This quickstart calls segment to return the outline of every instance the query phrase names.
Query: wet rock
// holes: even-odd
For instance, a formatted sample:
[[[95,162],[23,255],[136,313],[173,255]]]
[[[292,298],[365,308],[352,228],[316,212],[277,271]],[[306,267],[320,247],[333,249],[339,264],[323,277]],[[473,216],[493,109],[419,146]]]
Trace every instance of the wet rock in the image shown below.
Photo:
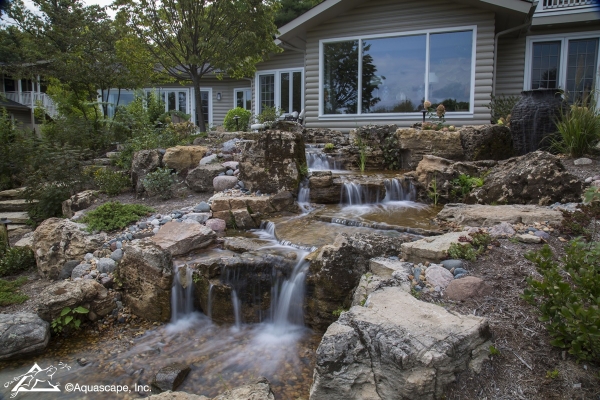
[[[547,207],[532,205],[499,205],[495,206],[483,205],[472,205],[451,203],[445,205],[443,209],[438,213],[438,218],[446,221],[454,222],[461,225],[482,227],[493,226],[503,222],[511,224],[521,223],[526,224],[531,224],[542,221],[547,221],[551,224],[559,224],[562,220],[562,213],[557,210],[553,210]]]
[[[260,377],[251,383],[225,392],[213,398],[213,400],[274,400],[275,396],[270,387],[270,383],[265,377]]]
[[[125,254],[117,270],[123,286],[123,302],[131,309],[133,314],[151,321],[169,321],[171,312],[170,303],[170,292],[172,284],[172,261],[171,254],[148,239],[133,241],[124,246]]]
[[[237,184],[238,180],[237,177],[231,176],[218,176],[213,179],[212,185],[213,184],[214,191],[219,192],[229,189],[230,189],[234,188]]]
[[[528,233],[524,234],[520,234],[516,235],[517,240],[520,242],[530,244],[538,244],[542,242],[542,238]]]
[[[222,219],[217,218],[213,218],[206,221],[205,226],[211,229],[216,232],[224,232],[226,229],[226,222]]]
[[[100,258],[97,262],[96,266],[97,270],[101,273],[112,273],[116,268],[116,261],[111,258]]]
[[[147,174],[154,171],[162,165],[162,154],[157,150],[142,150],[134,153],[132,162],[131,173],[132,180],[137,196],[144,192],[143,180]]]
[[[446,288],[444,292],[444,297],[450,300],[457,301],[463,301],[469,298],[479,298],[490,294],[492,290],[490,286],[485,283],[482,279],[471,276],[466,276],[462,278],[453,280]]]
[[[157,373],[151,385],[161,391],[174,390],[181,385],[191,370],[189,366],[181,363],[174,363],[160,369]]]
[[[69,279],[72,275],[73,270],[79,265],[80,265],[80,262],[75,260],[70,260],[72,261],[68,261],[64,264],[58,277],[59,280]]]
[[[485,178],[483,186],[473,189],[469,196],[469,201],[487,205],[492,202],[547,205],[557,202],[563,202],[578,201],[581,195],[584,183],[567,171],[559,158],[549,153],[542,151],[536,151],[519,157],[515,157],[498,163]]]
[[[98,197],[99,192],[94,190],[87,190],[76,194],[72,196],[68,199],[62,202],[62,211],[63,215],[67,218],[72,218],[76,212],[89,208],[93,204],[94,200]]]
[[[35,314],[31,313],[18,313],[14,314],[0,314],[0,361],[16,358],[20,358],[42,353],[48,345],[50,337],[49,323],[43,320]]]
[[[422,261],[438,262],[448,257],[447,252],[451,244],[455,243],[460,244],[465,244],[459,241],[460,236],[466,236],[467,232],[452,232],[443,235],[428,237],[412,242],[402,243],[401,248],[404,259],[413,262],[424,262]]]
[[[202,165],[189,171],[185,182],[190,189],[197,192],[213,192],[214,189],[212,180],[222,172],[225,172],[225,168],[218,164],[210,164],[208,165]]]
[[[50,322],[60,315],[61,311],[66,307],[74,308],[81,306],[101,317],[109,314],[116,306],[115,300],[108,290],[99,283],[92,279],[86,279],[74,281],[63,281],[57,282],[47,287],[40,293],[36,297],[37,314],[41,318],[46,321]]]
[[[313,384],[310,391],[310,400],[383,399],[431,399],[441,397],[447,385],[455,380],[455,375],[465,370],[468,364],[474,362],[472,354],[482,347],[489,346],[490,331],[487,320],[478,317],[451,314],[436,305],[419,301],[399,287],[386,287],[372,293],[366,307],[354,306],[327,329],[318,349]]]
[[[454,275],[449,271],[445,268],[440,266],[432,265],[425,270],[425,276],[427,281],[430,285],[436,287],[440,287],[443,291],[454,279]]]
[[[194,250],[206,247],[212,243],[215,237],[215,232],[208,227],[197,224],[185,224],[172,221],[165,224],[151,240],[161,248],[168,251],[173,255],[179,255],[186,254]]]
[[[163,163],[166,167],[180,171],[197,167],[200,161],[207,152],[207,148],[202,146],[195,146],[177,146],[167,149],[163,157]]]
[[[86,253],[94,251],[101,247],[106,240],[106,234],[98,234],[94,235],[87,232],[85,225],[79,224],[66,219],[56,218],[50,218],[41,223],[34,233],[34,250],[38,272],[44,277],[48,279],[57,279],[65,263],[71,260],[82,260]]]

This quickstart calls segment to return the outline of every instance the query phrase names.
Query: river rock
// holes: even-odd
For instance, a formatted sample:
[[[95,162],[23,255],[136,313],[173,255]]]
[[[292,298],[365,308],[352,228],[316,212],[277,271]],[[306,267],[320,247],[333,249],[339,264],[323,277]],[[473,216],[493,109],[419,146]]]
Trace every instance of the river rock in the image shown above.
[[[445,268],[450,271],[455,270],[453,269],[463,268],[464,264],[462,260],[448,259],[449,260],[445,260],[441,261],[441,265]]]
[[[494,202],[504,203],[548,205],[557,202],[563,203],[580,200],[583,188],[583,182],[567,171],[559,158],[549,153],[542,151],[537,151],[517,157],[500,162],[490,170],[489,174],[485,177],[483,186],[474,189],[468,197],[469,201],[482,204],[488,204]]]
[[[92,269],[92,265],[87,263],[81,263],[76,266],[73,269],[70,276],[72,280],[79,278],[81,278],[87,274]],[[61,273],[62,275],[62,270]],[[59,277],[60,279],[60,274]]]
[[[419,301],[399,287],[387,287],[372,293],[366,307],[354,306],[327,329],[317,350],[317,359],[310,395],[310,400],[385,399],[432,399],[441,397],[446,386],[455,380],[455,375],[465,370],[479,349],[489,345],[490,332],[487,320],[479,317],[453,314],[436,305]]]
[[[57,282],[47,287],[40,293],[36,297],[37,315],[46,321],[50,322],[60,315],[61,311],[66,307],[74,308],[81,306],[89,310],[91,315],[102,317],[109,314],[117,306],[114,298],[104,286],[94,280],[88,279],[74,281],[63,281]]]
[[[71,277],[73,271],[79,264],[80,266],[80,262],[75,260],[65,262],[58,277],[59,280],[67,279]]]
[[[118,267],[117,272],[123,288],[123,301],[131,310],[133,314],[151,321],[169,321],[171,312],[170,301],[170,294],[172,283],[172,258],[170,253],[148,239],[133,241],[124,245],[125,254]]]
[[[531,224],[536,222],[547,221],[551,224],[559,224],[562,220],[562,214],[559,210],[555,210],[545,207],[534,205],[498,205],[494,206],[484,205],[471,205],[451,203],[445,205],[443,209],[438,213],[437,218],[465,226],[489,227],[501,223],[518,224],[516,223]]]
[[[225,392],[213,398],[212,400],[274,400],[275,398],[270,386],[270,382],[264,377],[260,377],[251,383]]]
[[[173,363],[162,368],[157,372],[152,383],[152,386],[160,391],[174,390],[181,385],[191,370],[189,366],[181,363]]]
[[[145,190],[143,186],[143,180],[147,174],[154,171],[162,165],[162,155],[159,150],[142,150],[134,153],[132,161],[131,172],[131,178],[137,194],[141,194]]]
[[[221,173],[225,171],[225,167],[218,164],[210,164],[206,165],[202,165],[189,171],[185,182],[190,189],[196,192],[213,192],[214,189],[213,184],[213,179]]]
[[[43,320],[37,315],[33,313],[18,313],[14,314],[0,314],[0,361],[15,358],[20,358],[38,354],[44,351],[48,344],[50,339],[50,334],[49,323]]]
[[[100,258],[97,262],[96,267],[99,273],[111,273],[115,270],[116,266],[116,261],[111,258]],[[122,249],[118,249],[116,250],[120,250]]]
[[[206,222],[210,217],[211,216],[210,212],[203,212],[199,213],[193,212],[194,213],[189,213],[183,216],[182,219],[185,220],[193,220],[197,222],[202,224]]]
[[[112,252],[110,256],[110,258],[116,262],[120,262],[123,257],[123,252],[122,247],[121,249],[117,249]]]
[[[205,224],[205,226],[211,229],[216,232],[224,232],[226,229],[226,222],[222,219],[216,218],[212,218],[208,220],[207,220]]]
[[[444,292],[444,297],[450,300],[457,301],[463,301],[469,298],[476,298],[485,296],[490,294],[492,290],[490,286],[485,283],[482,279],[471,276],[467,276],[460,279],[456,279],[450,282],[450,283],[446,288]]]
[[[226,176],[218,176],[213,179],[213,185],[214,191],[219,192],[229,189],[230,189],[234,188],[237,184],[238,180],[238,178],[234,176],[230,176],[224,175]]]
[[[204,157],[199,161],[199,165],[201,166],[206,165],[213,163],[217,161],[218,155],[216,154],[212,154],[212,155]]]
[[[413,262],[425,262],[423,261],[438,262],[448,257],[447,251],[452,243],[465,244],[459,241],[460,236],[466,236],[467,232],[451,232],[443,235],[428,237],[415,241],[406,243],[402,243],[401,248],[404,259]]]
[[[198,224],[185,224],[174,221],[171,221],[162,226],[157,234],[150,239],[163,249],[169,251],[173,256],[186,254],[194,250],[206,247],[212,243],[215,238],[215,232],[211,229],[205,226]]]
[[[445,268],[441,266],[435,265],[430,265],[425,271],[425,276],[427,281],[431,286],[436,287],[440,287],[443,291],[454,279],[454,275],[450,271]]]
[[[92,205],[94,201],[98,196],[99,192],[95,190],[87,190],[76,194],[72,196],[68,199],[62,202],[62,211],[63,215],[67,218],[72,218],[75,212],[83,210],[88,208]]]
[[[76,223],[67,219],[55,218],[50,218],[41,223],[34,233],[33,245],[38,271],[42,276],[48,279],[57,279],[65,263],[71,260],[79,260],[83,259],[86,253],[93,252],[99,249],[106,241],[106,234],[91,234],[86,231],[86,225]]]
[[[211,207],[210,206],[207,202],[203,201],[194,207],[193,211],[197,213],[207,213],[211,211]]]
[[[581,158],[574,160],[573,164],[577,166],[586,165],[590,165],[594,162],[591,159],[587,158]]]
[[[180,171],[197,167],[200,161],[207,152],[207,148],[203,146],[198,146],[192,145],[190,146],[177,146],[166,149],[163,159],[163,163],[166,167]]]
[[[513,236],[515,234],[515,230],[513,228],[509,223],[505,222],[501,222],[500,224],[495,225],[490,228],[489,228],[488,232],[491,236],[495,238],[502,237],[502,238],[509,237]]]

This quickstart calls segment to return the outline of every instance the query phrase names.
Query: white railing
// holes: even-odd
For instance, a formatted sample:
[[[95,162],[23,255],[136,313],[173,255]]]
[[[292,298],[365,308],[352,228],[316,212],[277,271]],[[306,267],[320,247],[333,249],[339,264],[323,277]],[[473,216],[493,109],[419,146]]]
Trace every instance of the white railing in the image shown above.
[[[39,102],[44,108],[49,116],[54,118],[58,113],[57,108],[55,104],[51,98],[45,93],[31,92],[5,92],[4,94],[7,99],[21,104],[27,106],[31,108],[35,108]]]
[[[598,5],[598,0],[543,0],[542,9],[544,10],[567,9],[580,8]]]

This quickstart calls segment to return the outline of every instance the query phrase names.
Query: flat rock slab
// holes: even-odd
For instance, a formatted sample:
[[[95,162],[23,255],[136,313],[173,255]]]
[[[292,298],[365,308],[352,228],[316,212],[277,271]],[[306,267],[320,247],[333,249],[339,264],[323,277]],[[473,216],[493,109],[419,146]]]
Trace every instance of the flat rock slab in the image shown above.
[[[355,306],[341,315],[338,321],[329,326],[317,350],[313,384],[310,391],[310,400],[385,399],[427,399],[440,398],[446,386],[455,380],[455,374],[464,371],[474,360],[471,355],[489,344],[490,331],[487,320],[479,317],[451,314],[440,306],[419,301],[399,287],[386,287],[371,294],[365,307]]]
[[[27,212],[0,212],[0,218],[6,218],[12,222],[14,224],[24,224],[28,221],[29,217],[29,216]]]
[[[193,250],[204,248],[211,244],[215,238],[215,232],[211,229],[205,226],[198,224],[187,224],[171,221],[162,226],[157,234],[151,238],[154,243],[163,249],[171,253],[171,255],[181,255],[186,254]]]
[[[467,236],[468,232],[452,232],[443,235],[430,237],[415,241],[401,244],[401,251],[404,259],[411,262],[423,262],[428,261],[436,263],[448,257],[447,251],[452,243],[459,243],[460,236]]]
[[[0,360],[6,360],[12,358],[22,357],[40,353],[44,351],[49,342],[50,336],[49,323],[43,320],[35,314],[31,313],[19,313],[15,314],[0,314]]]
[[[11,212],[26,211],[28,207],[31,203],[26,200],[22,199],[15,199],[11,200],[4,200],[0,201],[0,212]],[[36,200],[32,202],[37,202]]]
[[[438,213],[437,217],[443,220],[457,223],[464,226],[470,226],[489,227],[504,222],[514,224],[518,223],[529,224],[536,222],[548,221],[551,224],[559,224],[562,220],[562,213],[557,210],[553,210],[547,207],[532,205],[499,205],[495,206],[487,205],[471,205],[452,203],[445,205],[443,209]]]
[[[24,193],[26,189],[25,187],[21,187],[21,188],[12,189],[1,191],[0,192],[0,199],[17,199],[24,196]]]
[[[207,396],[191,394],[184,392],[178,391],[174,392],[168,391],[159,394],[153,395],[147,398],[149,400],[210,400]]]
[[[274,400],[275,396],[270,387],[270,383],[265,377],[259,377],[256,381],[240,387],[229,390],[213,398],[213,400]]]
[[[378,257],[370,260],[369,267],[372,273],[386,279],[392,278],[392,274],[396,271],[400,271],[408,276],[411,272],[412,263],[403,262],[396,260],[382,257]]]
[[[262,247],[264,247],[270,243],[264,240],[238,237],[229,237],[224,239],[224,248],[235,252],[242,253],[246,252],[255,251]]]
[[[458,301],[463,301],[469,298],[476,298],[491,294],[492,288],[485,283],[482,279],[476,277],[469,276],[462,278],[453,280],[447,287],[444,292],[444,297],[451,300]]]

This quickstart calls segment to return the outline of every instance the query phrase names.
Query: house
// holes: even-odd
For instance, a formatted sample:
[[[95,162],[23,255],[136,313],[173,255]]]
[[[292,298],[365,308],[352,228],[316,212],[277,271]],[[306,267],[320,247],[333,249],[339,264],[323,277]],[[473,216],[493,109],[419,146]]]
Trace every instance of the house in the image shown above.
[[[19,125],[25,128],[32,129],[36,129],[39,122],[35,120],[34,113],[35,108],[39,105],[44,107],[48,116],[52,118],[57,115],[57,109],[53,101],[45,92],[45,86],[42,82],[39,76],[35,79],[18,79],[5,74],[0,74],[0,109],[6,109],[12,120]]]

